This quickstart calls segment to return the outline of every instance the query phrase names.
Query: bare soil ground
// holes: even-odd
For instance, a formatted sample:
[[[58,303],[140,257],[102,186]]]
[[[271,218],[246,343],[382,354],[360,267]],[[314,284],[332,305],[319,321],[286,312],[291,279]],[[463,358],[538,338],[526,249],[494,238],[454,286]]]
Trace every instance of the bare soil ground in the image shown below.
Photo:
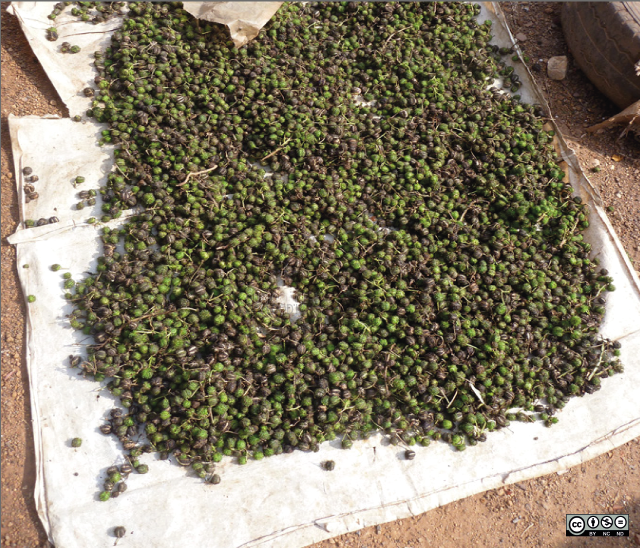
[[[609,547],[640,546],[640,439],[636,440],[561,474],[553,474],[467,498],[418,516],[370,528],[317,544],[314,548],[346,547],[359,548],[412,548],[423,547],[456,548],[468,546],[550,547],[554,548],[588,546]],[[31,50],[14,17],[6,13],[7,3],[3,2],[1,17],[1,94],[1,214],[2,293],[1,298],[1,399],[2,519],[0,535],[1,546],[27,548],[49,546],[36,512],[33,496],[35,472],[27,374],[24,354],[25,308],[23,296],[18,282],[14,248],[7,243],[6,237],[15,231],[18,221],[18,209],[7,119],[10,113],[17,116],[55,114],[67,117],[67,111]],[[556,122],[586,170],[598,165],[601,171],[588,174],[607,206],[611,206],[610,218],[637,271],[640,265],[640,144],[631,137],[618,141],[621,127],[593,135],[587,133],[586,128],[616,113],[616,108],[586,79],[570,57],[566,80],[552,81],[546,75],[546,61],[551,55],[569,55],[561,30],[559,3],[502,3],[514,34],[520,34],[521,44],[531,59],[529,65],[556,118]],[[630,514],[631,536],[627,538],[567,538],[564,533],[565,513],[626,513]]]

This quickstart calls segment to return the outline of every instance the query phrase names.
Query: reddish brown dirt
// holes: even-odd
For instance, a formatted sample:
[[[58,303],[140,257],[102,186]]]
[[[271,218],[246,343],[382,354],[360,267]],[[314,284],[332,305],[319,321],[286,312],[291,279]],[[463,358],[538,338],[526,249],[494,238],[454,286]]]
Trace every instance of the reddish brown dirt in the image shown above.
[[[605,547],[640,546],[640,440],[636,440],[560,475],[554,474],[467,498],[419,516],[374,527],[317,544],[314,548],[344,547],[363,548],[413,548],[424,547],[457,548],[461,546],[564,547],[592,546]],[[29,47],[14,17],[6,13],[7,3],[2,3],[1,25],[2,95],[1,128],[2,235],[1,396],[2,520],[0,538],[2,546],[31,548],[48,546],[33,500],[34,478],[34,461],[27,376],[24,354],[24,299],[18,282],[14,248],[7,243],[6,237],[15,231],[19,219],[7,120],[10,113],[17,116],[55,114],[67,116],[66,110]],[[598,92],[570,59],[567,79],[557,82],[546,78],[546,60],[551,56],[569,54],[561,32],[559,13],[560,4],[540,3],[504,3],[504,8],[514,32],[526,35],[522,45],[531,59],[529,64],[555,115],[558,126],[576,152],[586,171],[598,163],[601,172],[588,174],[600,192],[606,205],[612,207],[611,220],[630,258],[638,269],[640,262],[640,146],[632,137],[617,141],[621,127],[590,136],[585,129],[616,113],[614,106]],[[632,532],[630,538],[608,539],[565,538],[564,530],[565,514],[574,512],[629,513]]]
[[[18,281],[14,249],[5,239],[16,230],[18,219],[18,204],[7,120],[10,113],[16,116],[56,114],[62,116],[69,115],[30,48],[14,17],[6,13],[7,2],[3,2],[1,16],[2,31],[1,38],[1,155],[1,270],[2,276],[1,309],[1,398],[2,430],[0,446],[2,466],[2,521],[0,535],[2,546],[29,547],[49,546],[37,515],[33,498],[35,467],[27,375],[24,353],[25,307],[23,295]]]

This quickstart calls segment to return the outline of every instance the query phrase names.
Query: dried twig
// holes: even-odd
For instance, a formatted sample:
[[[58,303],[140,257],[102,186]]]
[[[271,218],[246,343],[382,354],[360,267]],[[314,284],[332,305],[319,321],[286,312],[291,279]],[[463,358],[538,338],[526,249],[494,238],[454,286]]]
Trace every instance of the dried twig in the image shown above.
[[[176,185],[176,186],[180,187],[186,184],[191,176],[198,176],[209,172],[214,170],[219,166],[215,165],[214,166],[208,169],[197,172],[192,172],[188,173],[188,174],[183,182]]]

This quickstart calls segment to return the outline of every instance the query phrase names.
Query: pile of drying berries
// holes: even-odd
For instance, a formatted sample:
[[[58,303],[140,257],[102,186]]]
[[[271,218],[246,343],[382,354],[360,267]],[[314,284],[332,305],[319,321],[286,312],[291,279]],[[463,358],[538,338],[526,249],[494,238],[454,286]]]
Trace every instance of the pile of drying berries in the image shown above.
[[[285,4],[254,41],[241,49],[234,48],[222,27],[192,18],[178,3],[133,3],[106,51],[95,53],[96,87],[89,115],[108,125],[101,142],[116,145],[116,166],[101,192],[103,222],[119,217],[125,209],[136,211],[118,230],[103,229],[104,254],[95,273],[77,283],[67,279],[68,297],[75,307],[70,324],[94,337],[87,356],[70,361],[118,396],[125,412],[105,425],[104,432],[117,435],[133,462],[145,451],[157,451],[211,479],[212,465],[228,455],[240,463],[298,449],[308,451],[339,435],[346,448],[357,439],[383,429],[395,443],[424,445],[441,438],[461,450],[512,421],[542,419],[550,426],[569,398],[595,392],[603,379],[623,369],[616,358],[619,346],[597,336],[612,279],[598,267],[581,232],[588,226],[588,211],[564,179],[539,109],[510,94],[521,84],[502,56],[510,52],[491,45],[491,25],[477,23],[478,5],[405,2]],[[277,304],[279,280],[295,289],[299,316],[295,320]],[[487,88],[494,76],[502,78],[507,91]],[[137,441],[143,429],[147,443]]]

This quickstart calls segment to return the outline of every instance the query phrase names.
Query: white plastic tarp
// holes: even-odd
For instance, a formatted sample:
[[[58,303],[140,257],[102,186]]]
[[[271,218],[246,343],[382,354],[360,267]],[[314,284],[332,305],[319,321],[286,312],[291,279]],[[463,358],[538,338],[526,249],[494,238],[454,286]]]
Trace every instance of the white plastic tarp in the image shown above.
[[[403,449],[386,444],[380,435],[356,443],[350,451],[339,449],[337,442],[324,443],[318,453],[293,452],[240,466],[227,460],[216,467],[223,481],[215,487],[188,475],[181,466],[146,455],[142,459],[150,465],[150,474],[130,476],[126,494],[106,503],[96,500],[108,466],[124,461],[115,440],[98,432],[107,412],[118,403],[95,383],[83,379],[68,367],[68,354],[77,354],[88,341],[68,326],[69,305],[64,299],[62,272],[71,272],[76,280],[94,269],[101,250],[98,227],[86,223],[87,217],[100,215],[99,208],[74,211],[77,190],[70,182],[78,174],[87,178],[81,189],[99,188],[112,164],[112,151],[95,146],[101,128],[89,122],[79,124],[64,119],[11,118],[10,124],[17,188],[22,197],[22,168],[30,165],[39,176],[39,200],[21,206],[21,219],[58,216],[60,223],[16,231],[9,241],[17,246],[18,271],[25,295],[36,295],[36,302],[28,305],[27,354],[37,466],[36,499],[38,512],[49,537],[58,548],[112,547],[112,527],[124,525],[128,534],[117,543],[124,548],[192,548],[263,547],[296,548],[360,528],[418,514],[469,495],[570,467],[610,450],[640,435],[640,297],[640,284],[597,196],[562,138],[557,141],[573,185],[591,209],[591,225],[586,234],[595,252],[614,278],[618,290],[610,294],[602,334],[621,342],[625,372],[604,381],[600,392],[572,400],[560,415],[560,423],[549,430],[539,423],[516,424],[490,435],[487,442],[461,453],[442,443],[416,449],[415,461],[401,459]],[[42,63],[73,114],[87,109],[86,99],[75,93],[93,79],[91,68],[49,61],[59,55],[44,38],[46,9],[39,3],[20,3],[12,6]],[[514,43],[496,4],[484,4],[481,18],[492,17],[495,42],[501,45]],[[523,66],[519,65],[524,100],[546,104]],[[327,473],[319,465],[328,458],[336,462],[335,470]],[[68,441],[77,436],[84,440],[80,448],[72,450]],[[92,44],[106,44],[108,28]],[[65,270],[52,273],[50,265],[59,263]]]

